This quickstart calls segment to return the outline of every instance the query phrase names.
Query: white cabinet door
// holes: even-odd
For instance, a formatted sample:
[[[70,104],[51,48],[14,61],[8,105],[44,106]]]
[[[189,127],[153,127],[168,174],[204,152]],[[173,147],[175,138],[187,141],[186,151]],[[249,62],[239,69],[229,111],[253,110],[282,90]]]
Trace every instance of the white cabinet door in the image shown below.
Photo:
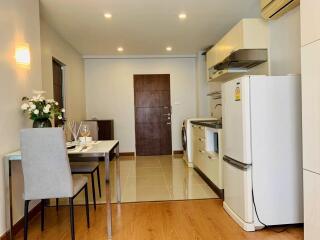
[[[320,173],[320,105],[319,107],[320,99],[320,63],[319,59],[320,51],[320,41],[309,45],[302,48],[301,56],[302,60],[302,99],[303,145],[303,167],[308,170],[318,173]]]
[[[320,235],[320,200],[319,202],[320,196],[320,175],[304,170],[304,175],[304,240],[318,240]]]
[[[204,156],[203,160],[204,164],[204,168],[202,169],[201,169],[204,174],[218,187],[220,188],[219,175],[219,160],[217,154],[211,153],[213,154],[205,153]]]
[[[300,15],[301,13],[301,38],[302,46],[320,39],[320,1],[318,0],[301,0]]]

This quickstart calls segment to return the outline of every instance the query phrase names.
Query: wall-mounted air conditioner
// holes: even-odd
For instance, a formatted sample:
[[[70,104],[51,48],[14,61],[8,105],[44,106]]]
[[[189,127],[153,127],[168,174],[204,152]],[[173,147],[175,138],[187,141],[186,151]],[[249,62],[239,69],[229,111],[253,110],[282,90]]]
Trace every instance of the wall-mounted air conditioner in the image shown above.
[[[286,13],[300,4],[300,0],[261,0],[261,13],[263,17],[264,18],[268,20],[272,19],[276,19],[280,17]]]

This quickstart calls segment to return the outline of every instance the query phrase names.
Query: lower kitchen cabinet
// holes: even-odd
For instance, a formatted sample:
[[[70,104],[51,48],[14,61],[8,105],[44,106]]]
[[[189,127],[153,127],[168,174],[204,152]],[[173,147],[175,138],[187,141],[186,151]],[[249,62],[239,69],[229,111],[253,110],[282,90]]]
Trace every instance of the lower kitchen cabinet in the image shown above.
[[[319,203],[320,195],[320,175],[306,170],[304,170],[304,240],[318,240],[320,235],[320,201]]]
[[[193,144],[192,143],[193,161],[194,166],[198,171],[200,170],[202,176],[205,176],[206,179],[210,180],[211,184],[214,189],[218,191],[217,193],[221,196],[223,191],[222,160],[222,155],[221,144],[219,147],[219,152],[215,152],[213,146],[210,146],[214,144],[213,137],[214,132],[219,135],[219,142],[223,142],[221,140],[222,130],[214,129],[196,125],[194,124],[192,128],[193,130],[192,134]]]
[[[203,166],[201,170],[218,188],[222,188],[219,175],[219,169],[220,171],[219,162],[219,155],[217,154],[211,153],[211,154],[206,152],[204,155],[205,155],[203,158]]]

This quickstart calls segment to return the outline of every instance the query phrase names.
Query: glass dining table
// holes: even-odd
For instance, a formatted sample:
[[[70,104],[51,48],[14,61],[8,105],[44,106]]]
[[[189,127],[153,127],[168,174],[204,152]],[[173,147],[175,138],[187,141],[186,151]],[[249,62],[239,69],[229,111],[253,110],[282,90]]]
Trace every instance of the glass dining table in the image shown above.
[[[110,161],[109,154],[115,151],[116,155],[116,179],[117,203],[121,203],[121,194],[120,173],[120,169],[119,140],[109,140],[107,141],[96,141],[91,144],[85,147],[81,146],[78,146],[73,149],[69,149],[68,152],[69,157],[72,158],[104,157],[105,165],[105,190],[106,194],[107,232],[106,239],[112,239],[112,212],[111,201],[110,178]],[[11,166],[13,161],[21,161],[22,158],[20,150],[13,152],[6,155],[5,158],[7,162],[9,177],[9,203],[10,207],[9,212],[10,218],[9,235],[9,239],[12,240],[13,238],[13,223],[12,190],[12,171]]]

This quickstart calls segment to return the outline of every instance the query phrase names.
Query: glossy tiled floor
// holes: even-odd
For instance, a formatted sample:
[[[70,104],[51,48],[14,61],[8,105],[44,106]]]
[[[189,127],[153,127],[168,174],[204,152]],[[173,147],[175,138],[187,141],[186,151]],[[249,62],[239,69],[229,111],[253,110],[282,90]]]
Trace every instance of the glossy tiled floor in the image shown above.
[[[121,172],[121,202],[163,201],[168,200],[205,199],[218,198],[218,197],[193,169],[187,167],[182,158],[169,156],[150,156],[146,157],[121,157],[121,162],[120,166]],[[97,192],[97,203],[105,203],[104,180],[104,163],[100,161],[100,168],[102,187],[102,196],[100,199]],[[112,202],[115,202],[115,188],[114,186],[115,161],[111,161],[111,182]],[[76,200],[76,204],[82,204],[84,199],[83,195],[79,195]],[[92,202],[91,183],[89,183],[89,197]],[[96,193],[98,188],[96,183]]]

